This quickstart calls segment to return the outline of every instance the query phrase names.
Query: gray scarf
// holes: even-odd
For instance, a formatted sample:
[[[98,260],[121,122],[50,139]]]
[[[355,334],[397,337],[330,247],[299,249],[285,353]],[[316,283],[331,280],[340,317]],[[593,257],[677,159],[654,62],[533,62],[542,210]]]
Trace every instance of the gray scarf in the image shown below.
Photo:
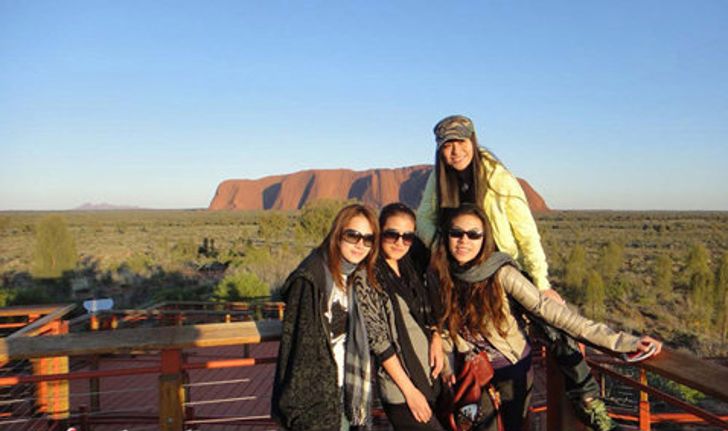
[[[450,269],[453,276],[459,280],[468,283],[476,283],[484,281],[492,276],[503,266],[509,264],[515,265],[515,263],[509,255],[501,252],[495,252],[484,262],[478,265],[466,266],[462,267],[452,263]]]
[[[365,269],[354,273],[358,266],[342,259],[341,264],[342,273],[349,277],[353,276],[353,280],[348,278],[347,283],[350,287],[347,289],[349,318],[344,370],[344,407],[347,417],[353,426],[361,426],[366,425],[369,417],[371,394],[371,360],[368,342],[368,338],[363,318],[357,301],[355,292],[357,288],[370,289],[368,284]],[[335,288],[333,284],[333,277],[328,269],[328,265],[324,265],[326,281],[327,296],[331,294],[331,289]]]

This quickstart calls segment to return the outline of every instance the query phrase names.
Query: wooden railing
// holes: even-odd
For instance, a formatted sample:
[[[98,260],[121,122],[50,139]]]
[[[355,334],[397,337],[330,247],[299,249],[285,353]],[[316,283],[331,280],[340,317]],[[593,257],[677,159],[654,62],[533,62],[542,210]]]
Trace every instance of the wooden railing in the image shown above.
[[[279,339],[281,334],[281,322],[274,320],[159,327],[146,327],[54,335],[39,337],[16,336],[0,339],[0,362],[22,359],[60,358],[68,363],[68,357],[87,357],[95,355],[123,355],[132,353],[153,355],[157,358],[152,365],[132,368],[116,368],[112,370],[64,371],[49,373],[6,375],[0,377],[0,387],[28,383],[55,382],[61,383],[79,379],[97,379],[115,376],[146,374],[158,374],[158,428],[164,430],[181,430],[189,416],[185,406],[190,404],[184,386],[187,371],[206,368],[242,367],[274,362],[276,357],[252,358],[244,354],[236,358],[189,362],[185,358],[184,350],[203,347],[246,346]],[[704,361],[691,354],[664,348],[659,356],[638,364],[630,364],[640,369],[640,380],[619,374],[612,365],[624,365],[620,360],[608,358],[596,360],[591,356],[590,363],[597,373],[619,380],[641,391],[637,412],[626,418],[637,422],[641,430],[649,430],[651,424],[660,421],[683,421],[702,422],[728,430],[726,419],[687,403],[647,385],[646,372],[652,372],[688,386],[724,402],[728,402],[728,368]],[[584,428],[574,417],[564,399],[563,387],[559,387],[560,374],[549,368],[547,372],[548,399],[547,412],[547,427],[550,431],[579,430]],[[648,397],[659,398],[685,411],[688,415],[650,415]],[[30,328],[25,333],[32,333],[36,329]]]

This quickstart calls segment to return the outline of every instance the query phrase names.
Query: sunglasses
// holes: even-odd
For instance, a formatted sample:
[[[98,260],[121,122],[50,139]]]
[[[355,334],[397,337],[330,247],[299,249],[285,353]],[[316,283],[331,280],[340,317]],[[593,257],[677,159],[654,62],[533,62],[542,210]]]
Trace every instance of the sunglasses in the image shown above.
[[[356,230],[350,229],[346,229],[342,232],[341,239],[350,244],[356,245],[362,240],[365,247],[372,247],[374,240],[374,234],[363,234]]]
[[[457,239],[461,239],[465,236],[471,240],[477,240],[483,238],[484,233],[476,230],[465,231],[461,229],[457,228],[451,228],[448,233],[449,237]]]
[[[381,235],[383,241],[391,243],[395,243],[401,238],[404,245],[409,247],[413,242],[415,238],[415,232],[407,232],[401,233],[395,230],[388,230],[383,231]]]

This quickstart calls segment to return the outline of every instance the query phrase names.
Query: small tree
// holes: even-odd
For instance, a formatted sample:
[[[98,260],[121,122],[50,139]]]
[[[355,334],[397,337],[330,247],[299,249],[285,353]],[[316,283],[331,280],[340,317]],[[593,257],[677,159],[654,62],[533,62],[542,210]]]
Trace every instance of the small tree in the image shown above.
[[[33,273],[36,277],[43,278],[57,278],[61,276],[64,271],[74,270],[78,257],[75,242],[69,231],[65,218],[58,215],[52,215],[43,218],[39,222],[36,231],[36,238],[34,254],[34,264]]]
[[[672,284],[673,278],[672,269],[673,263],[669,256],[662,254],[657,257],[655,262],[654,273],[654,284],[657,291],[663,294],[669,294],[672,290]]]
[[[623,262],[624,250],[623,246],[610,240],[604,247],[597,263],[597,267],[604,282],[610,284],[613,282]]]
[[[705,246],[701,243],[696,243],[690,249],[685,270],[692,313],[696,322],[699,327],[703,328],[709,325],[712,317],[714,287],[713,289],[714,276],[710,268],[709,255]]]
[[[297,232],[300,239],[307,240],[316,243],[320,243],[324,238],[328,232],[336,215],[340,209],[350,202],[331,200],[320,200],[306,205],[303,209],[299,218],[299,224],[297,228]]]
[[[584,294],[583,290],[585,281],[587,277],[588,273],[586,261],[586,251],[584,247],[578,244],[572,248],[566,263],[564,282],[566,286],[575,298],[573,299],[578,299],[582,298]]]
[[[223,301],[239,301],[248,298],[270,296],[270,291],[269,286],[258,278],[258,276],[253,273],[242,271],[240,272],[231,274],[226,276],[214,289],[213,296],[216,300]]]
[[[605,286],[601,276],[597,271],[590,271],[587,278],[586,295],[586,309],[588,310],[590,317],[596,320],[600,320],[603,318],[605,309]]]
[[[279,239],[286,233],[289,223],[287,216],[277,211],[273,211],[271,212],[267,212],[260,217],[258,221],[258,234],[260,238],[267,241]]]
[[[716,279],[714,299],[715,297],[715,311],[717,328],[722,340],[725,340],[728,330],[728,251],[722,255],[718,269]]]

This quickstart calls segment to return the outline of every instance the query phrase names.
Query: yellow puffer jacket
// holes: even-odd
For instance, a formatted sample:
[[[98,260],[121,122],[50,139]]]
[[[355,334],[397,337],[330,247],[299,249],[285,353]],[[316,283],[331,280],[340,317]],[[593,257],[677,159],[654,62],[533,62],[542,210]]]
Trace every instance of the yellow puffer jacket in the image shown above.
[[[523,190],[515,177],[487,151],[480,149],[480,155],[485,168],[482,175],[486,175],[489,186],[485,193],[482,207],[492,226],[494,238],[499,251],[509,254],[534,280],[535,285],[542,291],[550,288],[548,277],[548,267],[538,231]],[[432,246],[437,226],[437,204],[436,175],[433,169],[426,184],[417,214],[417,234],[428,246]]]

